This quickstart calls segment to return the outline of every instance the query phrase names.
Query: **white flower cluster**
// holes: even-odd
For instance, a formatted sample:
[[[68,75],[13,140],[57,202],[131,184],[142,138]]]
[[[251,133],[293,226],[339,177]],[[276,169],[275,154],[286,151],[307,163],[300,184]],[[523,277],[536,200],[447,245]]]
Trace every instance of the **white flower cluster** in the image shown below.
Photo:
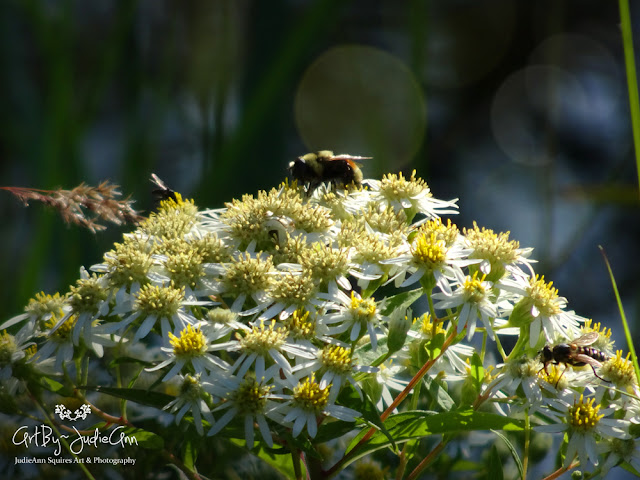
[[[434,199],[423,179],[387,174],[381,181],[364,180],[368,188],[334,189],[324,185],[310,192],[292,184],[230,202],[222,209],[200,211],[177,193],[162,202],[158,210],[104,256],[104,262],[84,271],[66,296],[38,294],[21,314],[0,327],[20,329],[0,337],[0,381],[12,393],[28,380],[15,375],[17,363],[26,362],[42,372],[45,366],[59,374],[68,372],[70,362],[89,353],[102,358],[106,347],[120,353],[133,343],[140,360],[156,362],[143,374],[169,382],[179,378],[179,392],[166,407],[178,423],[190,417],[199,435],[220,435],[233,425],[243,429],[247,447],[253,447],[256,426],[266,446],[305,432],[312,440],[332,419],[358,423],[367,405],[375,405],[383,420],[410,402],[401,403],[428,374],[429,381],[469,383],[471,357],[483,359],[485,374],[468,405],[488,407],[506,416],[535,415],[546,422],[540,429],[569,432],[565,467],[577,456],[583,468],[607,469],[623,461],[640,470],[637,436],[629,429],[640,421],[637,383],[630,362],[613,353],[609,332],[566,309],[567,303],[545,279],[534,274],[530,249],[523,249],[507,235],[475,226],[460,231],[452,222],[443,223],[439,215],[457,213],[456,202]],[[410,307],[420,298],[427,312],[413,319]],[[516,335],[515,345],[506,353],[501,340]],[[161,359],[150,356],[153,344],[161,343]],[[503,358],[499,365],[490,365],[493,350]],[[592,331],[588,345],[575,340]],[[547,358],[536,354],[547,345]]]

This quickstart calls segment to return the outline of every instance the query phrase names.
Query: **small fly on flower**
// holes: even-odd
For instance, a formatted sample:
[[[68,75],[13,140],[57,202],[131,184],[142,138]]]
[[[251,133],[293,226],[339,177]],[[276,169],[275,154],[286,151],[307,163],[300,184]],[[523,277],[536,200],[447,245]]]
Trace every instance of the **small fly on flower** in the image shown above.
[[[556,365],[563,363],[568,369],[568,365],[578,367],[588,365],[592,368],[594,375],[604,381],[607,381],[596,373],[595,367],[601,367],[603,362],[609,358],[608,354],[594,348],[588,346],[592,344],[598,339],[599,333],[595,331],[591,331],[568,343],[564,343],[553,346],[546,345],[539,353],[543,365],[543,369],[547,372],[547,367],[550,362]]]
[[[152,190],[152,195],[153,193],[155,199],[158,203],[163,200],[172,199],[177,202],[176,192],[171,189],[153,172],[151,175],[151,182],[155,184],[158,188]]]

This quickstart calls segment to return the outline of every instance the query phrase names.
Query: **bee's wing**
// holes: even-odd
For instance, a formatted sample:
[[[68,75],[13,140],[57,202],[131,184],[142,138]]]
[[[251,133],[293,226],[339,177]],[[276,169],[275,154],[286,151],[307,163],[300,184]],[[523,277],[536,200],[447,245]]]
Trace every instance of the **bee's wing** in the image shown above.
[[[374,157],[356,156],[355,156],[347,154],[340,154],[338,155],[334,155],[329,159],[332,160],[349,160],[358,162],[359,161],[368,159],[372,159]]]
[[[155,173],[151,173],[151,182],[153,183],[161,189],[164,190],[168,190],[168,188],[164,183]]]
[[[573,356],[574,361],[575,360],[594,367],[601,367],[602,365],[599,361],[587,355],[582,354],[578,354]]]
[[[591,331],[570,342],[572,344],[579,346],[587,346],[592,344],[599,338],[599,333],[595,331]]]

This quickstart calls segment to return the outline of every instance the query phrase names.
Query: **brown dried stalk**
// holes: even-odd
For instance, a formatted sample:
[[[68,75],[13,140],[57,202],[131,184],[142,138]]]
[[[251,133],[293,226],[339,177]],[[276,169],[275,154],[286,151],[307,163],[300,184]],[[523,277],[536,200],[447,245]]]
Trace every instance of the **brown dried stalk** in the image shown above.
[[[104,181],[96,187],[88,186],[83,183],[71,190],[45,190],[20,187],[0,187],[0,189],[8,191],[19,199],[28,207],[30,200],[35,200],[57,209],[66,223],[73,223],[89,229],[94,233],[106,229],[106,226],[99,223],[100,219],[120,225],[126,223],[138,224],[143,218],[132,207],[133,201],[128,197],[124,199],[117,199],[121,194],[117,189],[118,185],[111,185],[108,181]]]

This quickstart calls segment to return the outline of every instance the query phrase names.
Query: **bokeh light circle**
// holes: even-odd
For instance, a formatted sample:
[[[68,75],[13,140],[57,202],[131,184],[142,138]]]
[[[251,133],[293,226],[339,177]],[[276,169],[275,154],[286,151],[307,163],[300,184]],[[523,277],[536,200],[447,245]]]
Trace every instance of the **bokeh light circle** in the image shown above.
[[[420,147],[426,130],[426,107],[423,94],[413,74],[402,61],[388,53],[373,47],[354,45],[331,48],[314,61],[305,72],[299,84],[295,98],[295,118],[299,134],[310,151],[329,149],[339,153],[346,153],[375,157],[368,165],[386,169],[407,163]]]
[[[582,104],[586,101],[585,92],[577,78],[568,72],[555,66],[534,65],[515,72],[504,81],[494,96],[491,111],[491,123],[494,137],[502,150],[513,162],[529,165],[543,165],[552,160],[549,156],[554,151],[550,147],[549,126],[560,129],[571,120],[567,118],[568,104]]]

